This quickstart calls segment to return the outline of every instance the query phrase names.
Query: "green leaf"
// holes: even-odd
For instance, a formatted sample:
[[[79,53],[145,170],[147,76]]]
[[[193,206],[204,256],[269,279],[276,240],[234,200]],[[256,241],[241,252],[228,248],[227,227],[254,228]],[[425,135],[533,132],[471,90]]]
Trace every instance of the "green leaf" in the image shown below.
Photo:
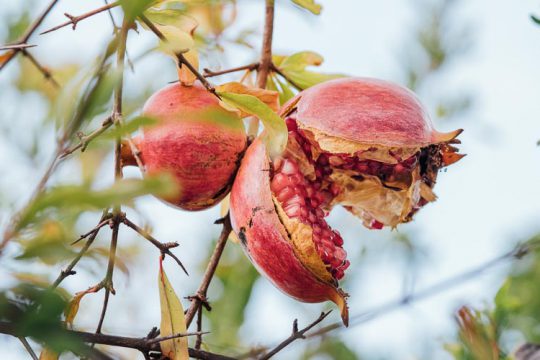
[[[104,135],[101,136],[101,138],[114,139],[128,135],[129,135],[136,131],[141,127],[150,126],[157,124],[157,120],[156,119],[144,116],[139,116],[126,123],[119,127],[115,127]]]
[[[287,82],[283,82],[278,78],[276,76],[276,80],[279,85],[280,89],[279,93],[280,95],[280,104],[282,105],[284,104],[295,96],[295,95],[290,87]]]
[[[288,135],[287,128],[284,121],[267,105],[256,97],[251,95],[226,92],[218,92],[219,95],[224,103],[228,105],[236,108],[243,112],[248,113],[259,118],[264,123],[265,131],[264,140],[268,151],[271,157],[273,158],[280,155],[285,150]]]
[[[317,84],[334,79],[341,78],[345,75],[337,74],[324,74],[308,71],[303,71],[301,72],[287,72],[286,74],[291,80],[294,84],[298,86],[302,89],[306,89]]]
[[[317,66],[321,65],[324,60],[322,56],[317,53],[310,51],[302,51],[304,52],[299,52],[285,58],[281,64],[280,68],[285,71],[300,71],[304,70],[308,66]]]
[[[531,14],[530,17],[532,21],[538,25],[540,25],[540,18],[536,16]]]
[[[185,32],[190,33],[199,25],[196,19],[188,15],[185,10],[181,9],[161,9],[151,8],[145,11],[145,15],[150,21],[156,25],[167,26],[171,26]],[[146,24],[140,23],[144,26]]]
[[[160,268],[158,280],[161,313],[160,336],[168,336],[186,332],[186,323],[184,315],[184,311],[181,303],[167,277],[160,259]],[[160,342],[162,354],[172,360],[185,360],[189,359],[188,348],[188,342],[187,337],[179,337],[173,339]]]
[[[133,20],[139,16],[150,6],[156,1],[154,0],[119,0],[120,4],[123,10],[125,15],[128,19]]]
[[[144,179],[127,179],[119,181],[110,187],[102,190],[93,190],[87,185],[68,185],[55,187],[50,189],[37,198],[21,215],[20,221],[18,225],[18,231],[26,226],[40,212],[52,208],[70,208],[80,211],[96,209],[101,209],[119,204],[128,203],[137,197],[148,194],[161,195],[170,195],[177,192],[175,184],[170,176],[164,174],[160,176],[148,177]]]
[[[291,84],[298,87],[303,90],[322,82],[346,76],[342,74],[324,74],[305,70],[309,66],[320,66],[324,60],[322,56],[314,52],[308,51],[302,51],[289,56],[282,60],[281,65],[278,65],[282,73],[290,80]]]
[[[311,12],[316,15],[319,15],[322,7],[313,0],[292,0],[295,4]]]

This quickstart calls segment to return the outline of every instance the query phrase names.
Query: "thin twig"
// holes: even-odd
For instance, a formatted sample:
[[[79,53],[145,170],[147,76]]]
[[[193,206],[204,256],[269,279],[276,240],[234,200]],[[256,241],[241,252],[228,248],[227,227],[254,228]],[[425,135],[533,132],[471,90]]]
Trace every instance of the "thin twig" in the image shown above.
[[[209,333],[211,332],[205,331],[195,331],[197,332],[192,332],[180,333],[167,336],[160,337],[149,340],[147,340],[147,344],[151,345],[157,343],[159,343],[165,341],[182,337],[195,336],[199,337]]]
[[[197,330],[198,332],[202,331],[202,325],[203,311],[203,307],[199,307],[199,310],[197,314]],[[202,336],[200,335],[198,335],[196,339],[195,349],[200,349],[202,344]]]
[[[60,87],[59,83],[55,80],[51,73],[48,69],[38,62],[38,60],[25,49],[21,50],[21,51],[24,56],[29,59],[34,66],[42,73],[46,80],[50,81],[56,88]]]
[[[115,205],[113,209],[112,226],[112,232],[108,265],[104,283],[105,291],[104,300],[99,322],[95,333],[100,333],[102,328],[108,304],[110,293],[115,294],[113,279],[120,222],[124,216],[121,211],[121,205]],[[123,79],[125,56],[126,46],[128,33],[131,23],[125,16],[120,31],[117,52],[117,61],[116,65],[119,76],[114,92],[113,110],[112,117],[116,127],[120,127],[122,116],[122,105]],[[115,143],[115,150],[114,173],[115,183],[117,183],[123,178],[121,156],[121,140],[119,135]]]
[[[271,69],[292,85],[298,90],[301,91],[305,89],[303,88],[297,84],[284,73],[278,67],[273,64],[271,65]]]
[[[215,89],[206,79],[185,57],[181,52],[175,53],[177,58],[179,67],[185,65],[196,77],[206,89],[217,97],[220,98]],[[168,41],[164,35],[145,15],[142,14],[138,16],[158,38],[163,41]]]
[[[169,250],[180,245],[176,242],[163,243],[154,238],[149,232],[142,228],[137,225],[125,217],[123,217],[122,221],[125,225],[129,227],[146,239],[156,247],[158,248],[163,255],[167,255],[174,259],[174,260],[182,269],[187,275],[189,275],[186,269],[182,263],[182,262]]]
[[[312,328],[323,320],[329,315],[331,311],[326,312],[322,312],[318,318],[310,324],[298,331],[298,321],[296,318],[293,323],[293,327],[291,335],[286,339],[269,352],[260,358],[260,360],[265,360],[269,359],[275,355],[280,351],[296,340],[299,339],[306,339],[304,334]]]
[[[76,256],[66,268],[62,270],[57,278],[51,286],[53,289],[59,286],[60,283],[67,277],[75,274],[74,268],[76,265],[88,250],[93,243],[98,234],[100,229],[107,224],[111,216],[106,209],[105,210],[97,226],[85,234],[81,235],[81,236],[76,242],[80,240],[88,237],[88,239],[84,245]]]
[[[0,50],[13,50],[17,49],[19,50],[26,49],[34,47],[38,46],[37,45],[25,44],[15,44],[11,45],[6,45],[0,46]]]
[[[40,25],[56,4],[60,0],[52,0],[36,20],[32,23],[19,40],[15,42],[15,45],[25,44]],[[0,71],[16,56],[21,49],[15,49],[0,65]]]
[[[79,134],[80,142],[76,145],[69,149],[65,149],[61,155],[60,154],[60,159],[64,159],[66,157],[81,148],[81,152],[84,152],[91,141],[92,141],[103,133],[112,126],[113,122],[112,116],[108,116],[102,123],[101,127],[93,131],[87,135]]]
[[[223,228],[213,253],[206,268],[203,278],[195,296],[190,297],[191,304],[186,313],[186,326],[188,328],[199,308],[203,303],[207,303],[206,296],[208,288],[216,270],[230,233],[232,229],[231,227],[229,215],[227,214],[224,218],[219,221],[223,223]]]
[[[28,342],[25,337],[18,337],[18,338],[26,350],[33,360],[39,360],[36,354]]]
[[[258,69],[259,65],[259,63],[253,63],[246,65],[232,68],[218,71],[213,71],[206,68],[202,70],[204,71],[203,76],[206,78],[218,76],[226,74],[240,71],[245,70],[253,71]]]
[[[257,86],[262,89],[266,88],[268,75],[271,69],[272,59],[272,44],[275,7],[274,0],[265,0],[265,17],[263,37],[260,64],[258,68],[257,79]],[[259,118],[252,117],[248,123],[248,136],[254,137],[258,134]]]
[[[74,31],[78,22],[85,19],[120,5],[119,1],[114,3],[108,4],[96,9],[86,13],[78,16],[74,16],[67,13],[64,14],[69,20],[61,24],[40,33],[42,35],[55,31],[71,24]]]

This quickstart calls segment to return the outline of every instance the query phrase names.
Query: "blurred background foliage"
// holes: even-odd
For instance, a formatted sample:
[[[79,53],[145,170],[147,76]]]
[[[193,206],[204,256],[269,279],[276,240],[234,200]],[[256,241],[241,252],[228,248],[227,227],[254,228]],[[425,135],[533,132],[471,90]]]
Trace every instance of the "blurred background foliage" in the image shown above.
[[[114,136],[103,136],[90,144],[86,150],[66,159],[52,178],[52,185],[23,211],[13,232],[14,240],[2,252],[0,319],[12,321],[23,329],[31,329],[35,341],[44,343],[54,350],[75,349],[82,344],[57,334],[63,326],[63,313],[73,294],[99,281],[107,262],[109,230],[105,227],[77,266],[77,274],[56,290],[50,286],[61,270],[84,246],[84,242],[71,243],[96,225],[103,209],[122,203],[150,232],[153,220],[136,208],[134,199],[140,196],[174,191],[168,178],[129,179],[112,186],[111,154]],[[110,112],[112,92],[117,74],[111,70],[115,41],[103,44],[100,54],[84,61],[46,64],[58,86],[44,76],[26,56],[18,56],[8,69],[10,94],[4,96],[3,102],[31,103],[34,109],[11,109],[2,114],[0,137],[13,162],[39,173],[55,151],[55,144],[76,145],[81,136],[99,128]],[[524,342],[540,343],[540,250],[533,251],[509,269],[508,275],[494,299],[481,308],[463,307],[457,312],[455,338],[441,341],[450,355],[457,359],[511,359],[516,346]],[[402,48],[402,82],[431,102],[430,106],[438,121],[454,121],[457,117],[465,118],[476,101],[467,89],[431,92],[440,81],[440,72],[468,53],[475,41],[471,27],[456,14],[461,2],[456,0],[442,0],[430,2],[414,2],[417,15],[411,38]],[[249,308],[255,306],[254,289],[260,281],[258,274],[236,244],[228,244],[208,296],[213,310],[204,314],[204,329],[212,332],[204,337],[203,349],[235,356],[260,354],[259,347],[270,344],[254,344],[246,333],[245,323]],[[227,49],[243,49],[252,60],[256,60],[260,31],[260,26],[235,27],[238,9],[243,2],[223,1],[172,2],[161,16],[176,17],[179,12],[195,17],[199,25],[194,35],[202,66],[216,69],[227,65]],[[356,272],[345,280],[345,286],[361,282],[371,264],[389,259],[403,270],[402,291],[405,295],[413,291],[417,275],[425,266],[429,251],[421,236],[421,229],[410,227],[397,233],[366,234],[366,238],[379,237],[378,241],[355,244],[350,256]],[[292,82],[273,74],[268,87],[279,91],[283,103],[296,92],[317,82],[340,75],[315,72],[312,67],[322,64],[322,56],[312,52],[300,62],[287,62],[294,54],[275,54],[276,63]],[[300,350],[294,356],[301,359],[341,359],[384,358],[374,354],[365,354],[342,339],[339,332],[296,344]],[[30,8],[43,6],[42,2],[25,0],[11,12],[2,12],[1,43],[9,43],[20,37],[36,15]],[[17,212],[28,200],[29,179],[15,175],[12,182],[1,182],[2,227],[9,229],[9,215]],[[123,230],[117,263],[125,282],[129,284],[129,269],[148,266],[141,254],[148,253],[134,233]],[[124,101],[127,133],[135,132],[138,122],[137,113],[156,84],[138,83],[136,89],[127,92]],[[204,270],[214,243],[206,242],[200,256],[193,256],[198,265],[187,288],[177,288],[185,297],[195,288],[198,277]],[[128,50],[130,66],[127,73],[145,66],[148,57],[156,57],[155,41],[144,49]],[[97,316],[90,305],[81,312],[81,326],[93,330]],[[302,307],[295,307],[296,316],[304,322],[314,316]],[[110,32],[117,33],[118,13],[114,12],[115,22],[111,23]],[[174,70],[159,77],[175,80]],[[529,245],[540,242],[538,235],[528,240]],[[335,223],[348,227],[346,220],[337,219]],[[134,355],[121,353],[127,358]]]

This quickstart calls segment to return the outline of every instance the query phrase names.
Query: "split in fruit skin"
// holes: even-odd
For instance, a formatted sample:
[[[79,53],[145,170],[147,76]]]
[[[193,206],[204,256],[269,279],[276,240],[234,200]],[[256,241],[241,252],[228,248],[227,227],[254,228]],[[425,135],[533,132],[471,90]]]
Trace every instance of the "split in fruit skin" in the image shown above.
[[[302,92],[283,107],[281,114],[288,128],[288,144],[282,156],[271,162],[260,139],[256,139],[246,152],[231,193],[231,221],[248,256],[261,273],[285,293],[298,300],[308,302],[333,301],[341,308],[343,320],[347,321],[347,309],[344,292],[337,287],[349,265],[341,236],[326,224],[325,218],[334,206],[341,205],[360,218],[369,229],[379,229],[409,221],[419,209],[437,198],[432,191],[439,169],[462,158],[454,145],[460,142],[455,139],[461,130],[445,134],[435,131],[427,114],[415,96],[408,90],[381,80],[354,78],[325,82]]]

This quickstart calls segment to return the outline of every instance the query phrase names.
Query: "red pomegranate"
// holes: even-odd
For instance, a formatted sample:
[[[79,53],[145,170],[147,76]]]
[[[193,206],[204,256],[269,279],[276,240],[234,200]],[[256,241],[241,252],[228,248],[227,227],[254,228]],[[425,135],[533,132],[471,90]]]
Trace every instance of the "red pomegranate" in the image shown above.
[[[228,194],[242,155],[247,145],[247,140],[242,120],[237,116],[223,109],[215,96],[198,84],[189,87],[173,83],[150,96],[143,109],[143,115],[156,119],[158,124],[143,129],[143,136],[133,139],[139,150],[146,173],[153,174],[166,172],[172,174],[179,188],[179,192],[176,196],[162,199],[175,206],[187,210],[201,210],[213,206]],[[123,165],[137,165],[128,147],[123,148]]]
[[[333,301],[340,307],[343,321],[347,325],[348,315],[345,294],[337,285],[349,265],[340,234],[327,225],[325,218],[334,205],[340,204],[361,218],[369,228],[381,228],[385,225],[394,226],[410,220],[415,212],[426,203],[435,200],[432,190],[439,169],[462,158],[451,144],[458,143],[455,138],[462,130],[446,134],[435,132],[426,112],[412,92],[393,84],[375,79],[347,78],[322,83],[302,92],[283,107],[282,112],[290,132],[286,151],[281,158],[270,161],[261,140],[257,139],[247,150],[234,183],[230,200],[232,225],[247,254],[256,267],[280,289],[292,297],[305,302]]]

